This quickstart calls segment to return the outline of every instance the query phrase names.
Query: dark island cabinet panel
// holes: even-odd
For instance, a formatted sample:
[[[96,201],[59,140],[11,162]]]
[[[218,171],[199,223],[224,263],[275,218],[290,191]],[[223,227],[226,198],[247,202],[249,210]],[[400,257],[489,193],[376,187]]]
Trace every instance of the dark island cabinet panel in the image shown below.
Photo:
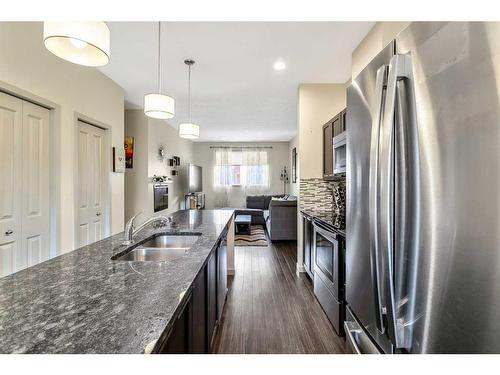
[[[210,347],[213,341],[217,325],[217,258],[214,252],[210,257],[207,266],[208,273],[207,290],[208,294],[207,299],[207,332],[208,346]]]
[[[207,269],[205,266],[195,280],[192,295],[192,344],[191,349],[192,353],[202,354],[208,352],[209,348],[207,333],[207,315],[206,311],[207,297]]]
[[[192,313],[192,296],[189,295],[177,317],[167,338],[160,349],[160,353],[179,354],[190,353],[191,339]]]
[[[189,295],[179,313],[167,337],[160,346],[160,353],[176,354],[183,353],[210,353],[216,332],[221,319],[227,293],[227,231],[218,242],[215,248],[210,255],[206,264],[196,277]]]
[[[222,314],[226,299],[227,293],[227,242],[225,238],[221,242],[217,250],[217,319],[220,323],[222,316]]]

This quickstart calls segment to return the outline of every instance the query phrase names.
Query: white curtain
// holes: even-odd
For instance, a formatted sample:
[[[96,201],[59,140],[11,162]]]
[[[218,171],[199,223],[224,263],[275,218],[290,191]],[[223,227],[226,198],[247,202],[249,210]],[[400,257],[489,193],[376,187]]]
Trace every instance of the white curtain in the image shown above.
[[[251,148],[247,147],[240,148],[236,147],[222,147],[213,149],[214,171],[214,190],[215,194],[214,201],[216,207],[244,206],[244,197],[248,195],[255,195],[269,193],[270,183],[270,176],[269,153],[267,149],[256,147]]]
[[[269,193],[270,184],[269,155],[268,149],[257,148],[246,148],[242,149],[242,165],[245,165],[243,178],[245,182],[243,186],[246,195],[260,195]]]
[[[215,192],[214,203],[215,207],[229,207],[229,196],[232,183],[232,178],[229,167],[231,160],[231,148],[214,148],[213,151],[214,177],[214,194]]]

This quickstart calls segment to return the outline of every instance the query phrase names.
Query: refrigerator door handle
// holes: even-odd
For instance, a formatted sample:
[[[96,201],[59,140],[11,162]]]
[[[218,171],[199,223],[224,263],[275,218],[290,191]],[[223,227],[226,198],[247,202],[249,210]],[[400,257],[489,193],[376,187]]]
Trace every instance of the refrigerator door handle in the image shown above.
[[[396,55],[391,59],[387,84],[387,90],[382,131],[381,162],[381,203],[382,207],[381,222],[381,245],[383,250],[384,268],[384,280],[385,288],[383,296],[386,303],[387,331],[392,342],[396,348],[405,348],[403,319],[398,319],[398,305],[396,301],[396,295],[395,260],[397,253],[401,252],[400,243],[395,242],[395,220],[394,216],[395,194],[398,195],[401,212],[405,212],[407,203],[407,190],[401,191],[396,192],[395,181],[395,173],[396,163],[407,163],[402,153],[395,153],[396,146],[395,123],[398,122],[398,129],[404,129],[406,124],[399,123],[407,118],[407,114],[401,112],[407,110],[405,105],[407,96],[407,87],[405,83],[411,74],[411,57],[407,55]],[[405,231],[407,223],[403,221],[398,223],[398,228],[402,224]],[[408,145],[402,144],[397,147],[404,149]],[[398,142],[404,142],[404,138],[398,138]],[[407,185],[397,187],[407,189]]]
[[[384,65],[378,69],[376,77],[375,96],[375,111],[372,124],[370,159],[369,192],[370,251],[371,275],[372,273],[374,299],[376,308],[376,324],[377,328],[381,333],[385,333],[385,328],[383,316],[384,310],[382,296],[382,288],[379,253],[380,250],[379,243],[379,152],[380,132],[384,102],[384,92],[387,80],[388,66]]]

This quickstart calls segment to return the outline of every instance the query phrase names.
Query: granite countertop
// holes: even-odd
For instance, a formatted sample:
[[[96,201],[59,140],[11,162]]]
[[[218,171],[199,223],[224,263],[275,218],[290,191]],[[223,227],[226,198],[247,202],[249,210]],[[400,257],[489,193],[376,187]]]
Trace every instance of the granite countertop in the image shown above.
[[[187,291],[203,266],[233,214],[233,210],[182,210],[173,214],[173,228],[145,228],[134,237],[137,242],[158,233],[201,233],[200,237],[188,253],[180,258],[165,262],[141,262],[111,261],[110,256],[125,250],[126,246],[122,246],[123,233],[115,235],[0,279],[0,353],[142,353],[147,344],[157,339],[171,322]]]
[[[327,211],[318,208],[310,207],[301,207],[300,211],[304,214],[317,219],[323,222],[332,227],[334,230],[345,238],[346,236],[345,228],[343,229],[338,229],[336,226],[338,218],[337,219],[338,215],[333,213],[331,210]]]

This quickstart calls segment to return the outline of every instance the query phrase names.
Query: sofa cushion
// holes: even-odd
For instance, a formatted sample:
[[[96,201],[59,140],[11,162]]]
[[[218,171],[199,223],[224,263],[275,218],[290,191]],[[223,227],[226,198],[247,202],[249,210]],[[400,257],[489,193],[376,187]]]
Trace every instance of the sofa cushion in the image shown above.
[[[262,196],[247,196],[246,199],[246,204],[247,208],[260,209],[265,209],[267,208],[266,203],[266,196],[260,195]]]

